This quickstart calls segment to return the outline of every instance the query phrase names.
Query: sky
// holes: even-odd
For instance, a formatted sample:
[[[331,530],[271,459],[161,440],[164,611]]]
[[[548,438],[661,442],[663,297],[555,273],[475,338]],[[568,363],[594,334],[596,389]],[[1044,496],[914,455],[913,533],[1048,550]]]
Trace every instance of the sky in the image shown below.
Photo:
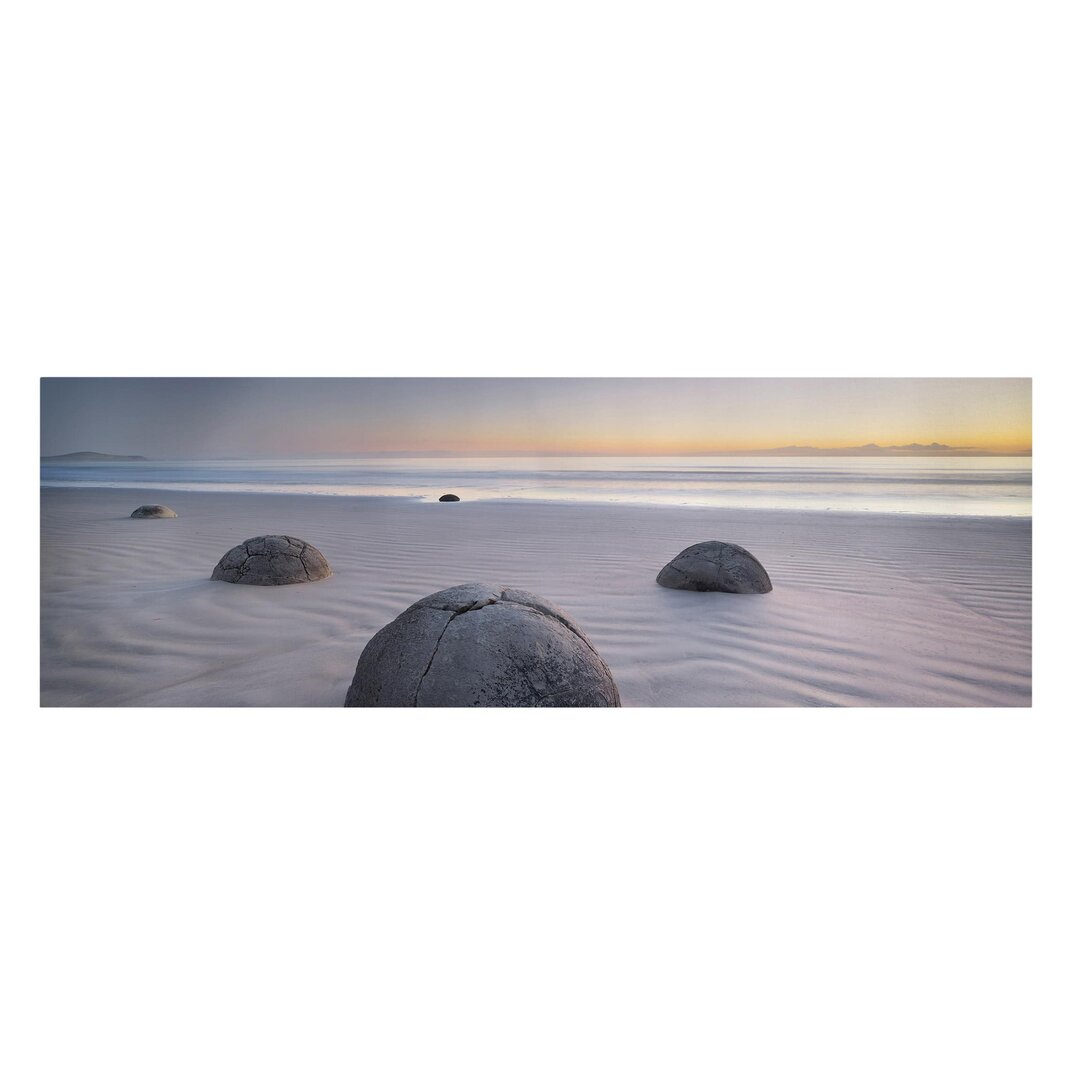
[[[1027,379],[866,379],[700,378],[293,378],[98,378],[42,379],[41,454],[48,455],[85,451],[162,458],[273,457],[399,452],[471,454],[698,454],[753,451],[793,445],[831,448],[938,443],[1002,453],[1027,453],[1031,445],[1031,381]]]

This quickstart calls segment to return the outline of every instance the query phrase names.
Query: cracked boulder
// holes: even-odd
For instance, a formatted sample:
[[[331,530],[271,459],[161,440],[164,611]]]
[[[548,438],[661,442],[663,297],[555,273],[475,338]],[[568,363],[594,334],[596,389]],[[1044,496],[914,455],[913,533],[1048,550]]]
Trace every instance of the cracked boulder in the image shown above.
[[[697,591],[714,591],[732,593],[766,593],[772,590],[770,578],[762,564],[746,549],[736,544],[714,540],[692,545],[678,555],[661,570],[656,579],[657,583],[667,588]]]
[[[412,605],[373,636],[361,654],[344,705],[350,707],[618,707],[619,693],[608,668],[584,633],[565,612],[537,595],[519,589],[468,583],[430,595]]]
[[[175,518],[179,515],[169,507],[159,504],[146,504],[138,507],[130,514],[130,517],[139,519],[146,518]]]
[[[330,576],[332,572],[328,562],[319,550],[302,540],[286,535],[266,535],[245,540],[225,554],[215,567],[211,575],[212,580],[251,585],[272,586],[316,581]]]

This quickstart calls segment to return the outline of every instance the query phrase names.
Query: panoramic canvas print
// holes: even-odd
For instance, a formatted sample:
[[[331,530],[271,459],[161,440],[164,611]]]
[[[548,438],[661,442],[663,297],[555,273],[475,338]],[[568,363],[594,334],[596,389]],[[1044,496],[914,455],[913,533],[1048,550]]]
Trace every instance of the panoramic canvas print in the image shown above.
[[[1029,379],[776,378],[46,378],[41,384],[41,702],[42,706],[459,707],[1030,706],[1031,694],[1031,383]]]

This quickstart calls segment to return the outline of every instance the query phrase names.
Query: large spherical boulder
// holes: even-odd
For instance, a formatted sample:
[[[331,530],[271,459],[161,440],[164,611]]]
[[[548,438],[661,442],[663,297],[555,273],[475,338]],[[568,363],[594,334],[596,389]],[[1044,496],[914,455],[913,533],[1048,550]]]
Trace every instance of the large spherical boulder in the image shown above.
[[[515,707],[562,706],[618,707],[620,697],[610,671],[580,628],[565,612],[537,595],[518,589],[467,583],[429,596],[415,603],[371,638],[361,655],[344,704],[348,707]]]
[[[460,501],[460,497],[454,494],[449,493],[442,495],[439,499],[439,501],[444,503],[447,502],[456,502]]]
[[[657,583],[667,588],[698,591],[715,591],[731,593],[766,593],[772,590],[770,578],[762,564],[746,549],[736,544],[714,540],[695,544],[680,553],[660,571],[656,579]]]
[[[252,585],[268,586],[310,582],[329,577],[332,572],[328,562],[319,550],[302,540],[286,535],[265,535],[245,540],[225,554],[215,567],[211,576],[212,580]]]
[[[179,515],[169,507],[159,504],[146,504],[138,507],[130,514],[131,518],[141,519],[148,518],[175,518]]]

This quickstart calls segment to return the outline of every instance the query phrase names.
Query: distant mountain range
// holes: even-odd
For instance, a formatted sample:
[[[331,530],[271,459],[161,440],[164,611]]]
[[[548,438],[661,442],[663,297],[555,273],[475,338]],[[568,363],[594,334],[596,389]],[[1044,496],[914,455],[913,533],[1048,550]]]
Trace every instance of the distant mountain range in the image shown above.
[[[81,451],[66,454],[47,456],[42,456],[41,461],[50,462],[103,462],[112,461],[117,462],[148,461],[146,457],[135,455],[117,455],[88,451]]]
[[[977,447],[963,446],[952,446],[935,442],[930,444],[913,443],[902,445],[881,446],[873,443],[852,447],[830,448],[821,448],[809,446],[789,446],[764,450],[745,452],[750,455],[805,456],[821,455],[836,456],[933,456],[937,455],[978,456],[1000,456],[994,452]]]

